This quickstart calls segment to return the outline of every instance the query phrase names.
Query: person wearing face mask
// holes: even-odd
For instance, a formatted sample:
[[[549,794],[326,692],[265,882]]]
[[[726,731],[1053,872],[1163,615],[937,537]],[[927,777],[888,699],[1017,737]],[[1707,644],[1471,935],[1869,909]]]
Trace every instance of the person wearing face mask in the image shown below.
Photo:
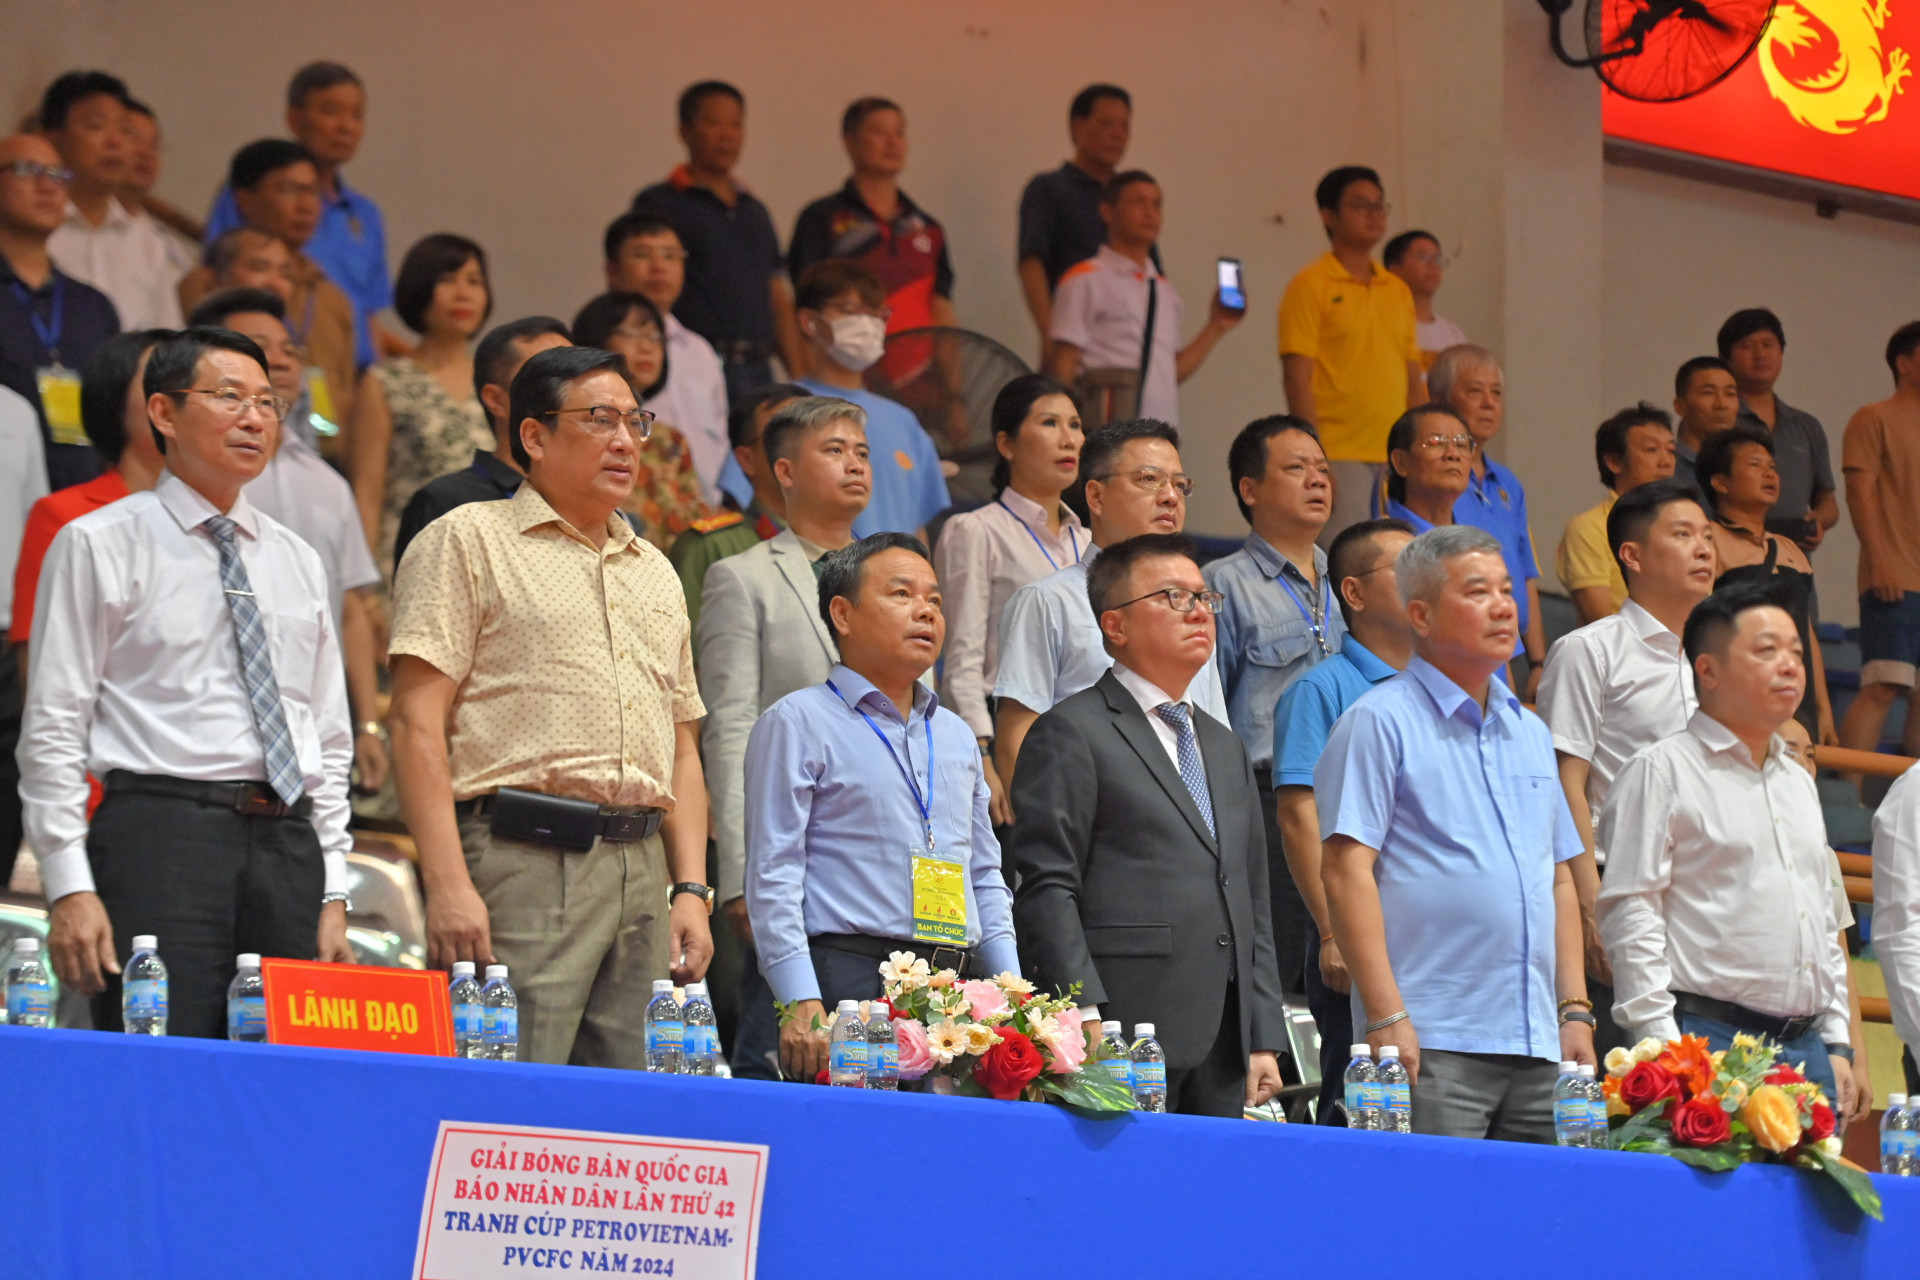
[[[859,262],[831,259],[816,264],[799,277],[796,300],[798,328],[813,354],[814,372],[796,383],[812,394],[844,398],[865,410],[873,470],[872,500],[853,528],[858,538],[882,531],[923,534],[928,523],[951,503],[937,448],[914,414],[898,402],[865,390],[861,374],[879,360],[884,350],[888,313],[887,296],[881,278]],[[720,487],[743,508],[753,500],[754,489],[735,457],[729,457],[721,473]]]
[[[623,358],[636,395],[652,418],[649,435],[636,443],[634,490],[621,509],[639,519],[642,536],[664,552],[679,536],[712,513],[703,500],[692,448],[676,426],[657,417],[670,370],[662,312],[641,293],[609,292],[593,299],[575,316],[572,327],[575,344],[611,351]]]

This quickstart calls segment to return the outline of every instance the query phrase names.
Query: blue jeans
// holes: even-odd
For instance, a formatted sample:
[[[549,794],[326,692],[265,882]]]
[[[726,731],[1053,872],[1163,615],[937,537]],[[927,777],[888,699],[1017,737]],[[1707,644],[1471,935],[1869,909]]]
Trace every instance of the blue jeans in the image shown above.
[[[1808,1080],[1820,1086],[1831,1105],[1838,1109],[1839,1098],[1830,1060],[1820,1032],[1815,1029],[1781,1045],[1779,1060],[1787,1065],[1800,1068]],[[1729,1023],[1679,1011],[1677,1018],[1682,1033],[1706,1037],[1711,1051],[1730,1049],[1733,1037],[1741,1030]]]

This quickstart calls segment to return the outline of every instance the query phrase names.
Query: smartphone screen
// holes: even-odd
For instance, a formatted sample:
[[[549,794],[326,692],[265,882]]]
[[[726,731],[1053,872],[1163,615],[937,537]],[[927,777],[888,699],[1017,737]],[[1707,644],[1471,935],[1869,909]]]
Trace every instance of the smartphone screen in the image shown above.
[[[1243,286],[1242,263],[1237,259],[1223,257],[1217,261],[1218,292],[1222,307],[1232,311],[1241,312],[1246,310],[1247,301]]]

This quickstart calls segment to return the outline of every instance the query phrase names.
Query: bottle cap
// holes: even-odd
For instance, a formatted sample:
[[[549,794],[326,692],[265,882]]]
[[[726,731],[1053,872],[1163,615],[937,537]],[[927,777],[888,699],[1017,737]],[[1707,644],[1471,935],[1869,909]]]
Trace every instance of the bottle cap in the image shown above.
[[[1103,1035],[1110,1034],[1117,1035],[1121,1032],[1122,1024],[1118,1021],[1104,1021],[1100,1024]]]
[[[652,990],[656,996],[663,993],[671,995],[673,987],[672,979],[655,979],[652,984]]]
[[[1136,1023],[1134,1031],[1135,1040],[1155,1036],[1155,1025],[1151,1023]]]
[[[708,985],[703,981],[688,984],[684,989],[686,994],[689,998],[697,996],[704,998],[708,996]]]
[[[1389,1059],[1398,1060],[1400,1055],[1400,1047],[1395,1044],[1385,1044],[1379,1048],[1379,1056],[1383,1061]]]
[[[1363,1057],[1372,1059],[1372,1047],[1368,1044],[1363,1042],[1350,1045],[1350,1057],[1357,1058]]]
[[[490,982],[496,979],[506,980],[508,976],[508,966],[501,964],[489,964],[485,970],[485,977]]]
[[[1559,1065],[1559,1071],[1561,1075],[1567,1075],[1576,1073],[1576,1063],[1569,1060],[1562,1060]]]
[[[241,969],[260,969],[262,958],[260,954],[254,953],[241,953],[236,958],[236,968]]]
[[[851,1012],[857,1014],[859,1011],[859,1002],[855,1000],[841,1000],[837,1006],[837,1013],[844,1014]]]
[[[1888,1098],[1889,1108],[1896,1106],[1903,1106],[1907,1104],[1908,1100],[1908,1095],[1904,1093],[1889,1093]]]
[[[1580,1063],[1577,1067],[1577,1074],[1584,1078],[1591,1079],[1595,1077],[1595,1069],[1593,1065],[1586,1063]]]
[[[474,975],[476,971],[474,962],[468,961],[458,961],[453,964],[452,973],[456,978],[463,976],[470,977]]]
[[[15,940],[12,950],[17,954],[37,954],[41,946],[37,938],[26,937]]]
[[[137,935],[132,938],[132,948],[134,952],[144,951],[157,951],[157,935]]]

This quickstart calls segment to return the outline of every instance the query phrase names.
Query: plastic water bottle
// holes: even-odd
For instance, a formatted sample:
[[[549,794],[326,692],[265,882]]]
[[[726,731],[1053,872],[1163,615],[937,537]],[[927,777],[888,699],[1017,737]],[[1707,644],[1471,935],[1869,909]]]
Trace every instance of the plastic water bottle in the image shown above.
[[[238,1042],[263,1043],[267,1040],[267,1013],[260,954],[243,952],[236,959],[237,973],[228,987],[227,998],[228,1040]]]
[[[1406,1069],[1399,1059],[1399,1045],[1385,1044],[1379,1050],[1380,1061],[1376,1070],[1381,1101],[1381,1129],[1388,1132],[1411,1133],[1411,1111],[1410,1078]]]
[[[46,966],[40,957],[40,944],[38,938],[20,938],[14,942],[12,955],[5,972],[5,1021],[12,1025],[44,1028],[53,1026],[53,990]]]
[[[456,1056],[466,1058],[484,1058],[482,987],[475,977],[475,963],[470,961],[458,961],[453,964],[449,993],[451,1007]]]
[[[1883,1173],[1905,1177],[1920,1176],[1920,1108],[1912,1104],[1905,1093],[1890,1093],[1881,1124],[1881,1164]]]
[[[122,994],[123,1029],[130,1034],[162,1036],[166,1034],[168,1015],[168,976],[166,967],[157,953],[157,936],[139,935],[132,938],[133,952],[123,971]]]
[[[1114,1082],[1131,1095],[1132,1089],[1132,1078],[1129,1046],[1122,1035],[1122,1024],[1117,1021],[1103,1021],[1101,1025],[1102,1035],[1100,1050],[1105,1060],[1104,1064]]]
[[[685,988],[686,999],[682,1011],[683,1026],[681,1072],[688,1075],[713,1076],[719,1055],[719,1041],[715,1012],[710,1000],[706,983],[696,981]]]
[[[866,1088],[884,1091],[898,1091],[899,1059],[897,1037],[886,1006],[874,1002],[870,1007],[870,1017],[866,1025],[867,1053]]]
[[[1382,1088],[1374,1064],[1371,1046],[1363,1042],[1350,1046],[1350,1061],[1343,1075],[1344,1095],[1343,1100],[1349,1129],[1378,1130],[1382,1128]]]
[[[858,1001],[844,1000],[839,1002],[832,1027],[829,1060],[829,1083],[834,1086],[860,1088],[867,1087],[868,1044],[865,1026],[861,1019]]]
[[[518,1032],[517,1019],[517,996],[508,980],[508,966],[495,964],[487,966],[484,972],[486,980],[481,992],[482,1012],[482,1057],[495,1061],[517,1061]]]
[[[653,995],[645,1010],[645,1030],[648,1073],[679,1073],[682,1058],[683,1044],[683,1023],[681,1009],[673,994],[673,982],[669,979],[656,979],[653,983]]]
[[[1597,1078],[1593,1064],[1581,1063],[1577,1069],[1588,1105],[1588,1146],[1595,1149],[1609,1149],[1611,1144],[1606,1098],[1602,1084]]]
[[[1563,1061],[1559,1064],[1560,1072],[1553,1092],[1553,1112],[1557,1144],[1563,1147],[1585,1147],[1589,1145],[1590,1129],[1590,1107],[1585,1086],[1578,1073],[1574,1061]]]
[[[1165,1052],[1155,1037],[1155,1026],[1151,1023],[1137,1023],[1134,1029],[1135,1040],[1129,1052],[1132,1093],[1138,1110],[1153,1113],[1165,1113],[1167,1106]]]

